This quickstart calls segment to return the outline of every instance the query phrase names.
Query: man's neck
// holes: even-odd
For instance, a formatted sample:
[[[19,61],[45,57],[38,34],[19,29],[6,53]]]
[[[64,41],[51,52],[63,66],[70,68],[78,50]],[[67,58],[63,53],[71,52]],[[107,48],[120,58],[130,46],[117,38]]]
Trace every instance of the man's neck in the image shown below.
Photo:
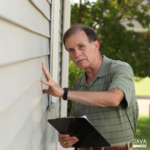
[[[103,59],[101,55],[97,60],[97,62],[96,60],[94,66],[85,70],[87,77],[87,81],[86,79],[88,86],[90,83],[95,77],[99,71],[100,68],[102,64]]]

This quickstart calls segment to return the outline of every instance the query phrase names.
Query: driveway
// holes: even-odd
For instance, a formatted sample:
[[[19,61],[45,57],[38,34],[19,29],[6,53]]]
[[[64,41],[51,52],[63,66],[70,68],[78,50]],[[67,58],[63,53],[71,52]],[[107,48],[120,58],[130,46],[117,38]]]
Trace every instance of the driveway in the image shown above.
[[[139,110],[139,114],[149,114],[149,111],[150,107],[149,109],[150,105],[150,97],[148,98],[143,98],[145,97],[141,98],[138,97],[137,100],[138,100]]]

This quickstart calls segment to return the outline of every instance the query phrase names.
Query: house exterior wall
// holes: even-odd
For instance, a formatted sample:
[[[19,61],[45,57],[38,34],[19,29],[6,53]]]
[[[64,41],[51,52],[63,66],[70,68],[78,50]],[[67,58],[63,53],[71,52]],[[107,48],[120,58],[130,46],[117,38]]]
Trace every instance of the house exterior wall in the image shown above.
[[[68,79],[64,76],[62,71],[63,65],[68,66],[68,61],[64,60],[64,54],[67,60],[68,54],[62,52],[64,51],[61,40],[64,29],[69,27],[70,22],[70,18],[66,16],[63,16],[63,7],[66,5],[66,12],[71,7],[61,0],[10,0],[1,0],[0,3],[0,150],[54,150],[58,149],[58,132],[46,121],[50,118],[56,118],[61,116],[61,110],[64,110],[64,115],[66,114],[67,102],[63,106],[60,99],[52,97],[42,93],[42,89],[47,88],[45,85],[41,84],[40,78],[46,80],[41,67],[42,62],[44,62],[46,66],[50,71],[54,79],[60,86],[67,85]],[[56,1],[60,9],[56,9]],[[55,26],[57,24],[60,26],[62,30]],[[63,19],[67,19],[64,24]],[[58,10],[62,10],[61,14]],[[60,21],[56,19],[60,17]]]

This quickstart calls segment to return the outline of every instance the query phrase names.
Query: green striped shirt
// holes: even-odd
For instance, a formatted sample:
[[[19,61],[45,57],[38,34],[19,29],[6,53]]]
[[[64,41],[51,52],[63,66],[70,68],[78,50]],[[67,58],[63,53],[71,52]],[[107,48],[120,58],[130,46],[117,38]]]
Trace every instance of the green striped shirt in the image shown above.
[[[134,74],[132,68],[127,63],[110,59],[105,56],[103,56],[103,61],[99,71],[96,76],[89,85],[86,82],[86,76],[85,72],[84,75],[79,78],[74,84],[72,88],[73,91],[108,91],[117,88],[124,92],[125,96],[125,98],[123,99],[118,107],[101,107],[89,106],[75,102],[72,102],[72,106],[70,116],[80,117],[81,116],[86,115],[89,120],[91,123],[104,138],[111,144],[129,141],[132,140],[135,134],[136,130],[136,125],[138,117],[139,112],[137,100],[135,92],[134,79]]]

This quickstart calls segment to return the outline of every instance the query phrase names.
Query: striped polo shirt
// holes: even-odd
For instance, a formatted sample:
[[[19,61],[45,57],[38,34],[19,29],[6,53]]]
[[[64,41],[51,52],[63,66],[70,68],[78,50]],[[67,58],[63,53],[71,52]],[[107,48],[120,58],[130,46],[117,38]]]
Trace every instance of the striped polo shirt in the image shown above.
[[[90,91],[88,92],[97,91],[108,91],[117,88],[124,92],[125,96],[118,107],[111,107],[89,106],[75,102],[72,102],[72,106],[70,116],[80,117],[81,116],[86,115],[88,119],[90,122],[101,135],[111,144],[112,144],[129,141],[133,139],[136,131],[136,126],[139,112],[137,100],[135,92],[134,79],[134,74],[132,69],[129,64],[123,62],[110,59],[103,55],[103,59],[102,64],[99,71],[96,76],[91,82],[90,85],[87,84],[86,79],[86,73],[85,73],[76,81],[75,82],[72,88],[72,91]]]

